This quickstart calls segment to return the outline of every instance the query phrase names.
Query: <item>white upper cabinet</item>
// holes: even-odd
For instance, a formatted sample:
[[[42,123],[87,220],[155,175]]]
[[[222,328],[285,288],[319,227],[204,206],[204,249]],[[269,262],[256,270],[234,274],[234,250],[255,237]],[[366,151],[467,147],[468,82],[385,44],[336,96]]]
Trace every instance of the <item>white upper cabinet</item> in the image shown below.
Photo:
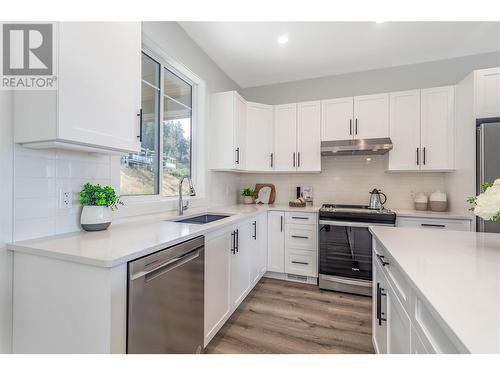
[[[213,146],[211,149],[211,163],[213,169],[237,170],[244,169],[245,159],[245,146],[247,114],[246,101],[235,91],[230,91],[214,94],[211,99],[211,109],[212,107],[211,120],[212,127],[211,136],[211,142]]]
[[[273,119],[273,106],[263,104],[248,102],[247,107],[246,145],[246,152],[245,156],[246,164],[246,170],[253,171],[270,171],[274,168]]]
[[[303,102],[297,104],[297,163],[296,161],[297,171],[312,172],[314,171],[321,172],[321,136],[320,132],[321,114],[321,105],[319,101],[315,101],[313,102]]]
[[[495,68],[474,71],[475,85],[475,110],[476,118],[500,117],[500,67]]]
[[[390,128],[389,135],[393,144],[393,148],[388,155],[388,169],[396,171],[399,170],[407,171],[414,170],[420,170],[418,156],[420,145],[420,90],[407,91],[390,93]]]
[[[343,98],[327,100],[321,102],[321,141],[330,141],[351,139],[353,135],[353,97],[346,98]]]
[[[421,170],[450,170],[454,168],[454,114],[455,86],[447,86],[425,89],[421,89],[421,147],[420,164]]]
[[[385,93],[386,94],[367,95],[354,97],[354,129],[353,131],[355,139],[384,138],[389,136],[389,94]]]
[[[69,148],[95,152],[136,152],[140,150],[139,134],[140,130],[141,86],[141,22],[63,22],[56,24],[54,31],[57,41],[58,89],[53,91],[20,91],[14,93],[14,138],[16,143],[35,148]]]
[[[285,105],[279,105],[274,107],[274,143],[275,161],[274,170],[279,171],[295,171],[297,162],[297,104],[287,104]]]

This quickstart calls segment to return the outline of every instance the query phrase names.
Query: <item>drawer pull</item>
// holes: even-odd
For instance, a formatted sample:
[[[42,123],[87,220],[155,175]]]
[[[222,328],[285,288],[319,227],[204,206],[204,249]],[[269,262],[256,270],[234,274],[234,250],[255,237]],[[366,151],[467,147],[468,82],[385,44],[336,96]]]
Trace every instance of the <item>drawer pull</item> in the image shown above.
[[[307,265],[310,263],[297,261],[292,261],[291,263],[296,264]]]
[[[303,239],[309,239],[309,237],[305,236],[301,236],[293,235],[290,237],[294,238]]]
[[[382,265],[382,266],[386,267],[384,266],[389,265],[389,262],[384,261],[384,256],[377,254],[376,253],[377,258],[378,258]]]
[[[444,228],[447,226],[443,224],[433,224],[421,223],[421,226],[424,227],[433,227]]]
[[[302,217],[296,216],[292,216],[292,219],[306,220],[310,219],[307,217]]]

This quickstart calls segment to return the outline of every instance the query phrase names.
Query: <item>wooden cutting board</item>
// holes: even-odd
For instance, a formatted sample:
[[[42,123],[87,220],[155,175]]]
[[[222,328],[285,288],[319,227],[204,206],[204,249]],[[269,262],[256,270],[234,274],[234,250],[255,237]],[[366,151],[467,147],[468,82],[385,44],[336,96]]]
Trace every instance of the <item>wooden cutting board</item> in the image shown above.
[[[275,202],[276,196],[276,192],[275,185],[273,184],[256,184],[255,187],[255,192],[258,197],[258,193],[262,187],[270,187],[271,189],[270,197],[269,200],[269,204],[273,204]]]

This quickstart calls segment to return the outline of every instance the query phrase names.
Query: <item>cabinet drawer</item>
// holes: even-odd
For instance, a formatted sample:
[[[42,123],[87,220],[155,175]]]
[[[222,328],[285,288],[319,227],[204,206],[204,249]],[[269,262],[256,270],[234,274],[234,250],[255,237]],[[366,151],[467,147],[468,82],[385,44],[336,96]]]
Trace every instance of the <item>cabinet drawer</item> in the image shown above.
[[[285,272],[291,274],[314,277],[317,277],[317,273],[316,254],[309,251],[298,250],[292,249],[287,249],[285,253]]]
[[[382,247],[378,241],[374,241],[373,256],[374,262],[378,264],[382,270],[392,288],[407,312],[410,308],[410,300],[411,288],[405,277],[393,259],[390,253]]]
[[[317,251],[317,239],[316,226],[308,225],[299,225],[287,224],[285,228],[285,247],[288,248],[299,249],[311,251]]]
[[[317,215],[316,213],[294,212],[285,212],[285,222],[289,224],[306,224],[313,225],[317,224]]]
[[[430,229],[443,229],[461,231],[471,231],[471,220],[461,220],[457,219],[449,220],[444,219],[408,218],[404,217],[402,218],[397,218],[397,227],[410,227]]]

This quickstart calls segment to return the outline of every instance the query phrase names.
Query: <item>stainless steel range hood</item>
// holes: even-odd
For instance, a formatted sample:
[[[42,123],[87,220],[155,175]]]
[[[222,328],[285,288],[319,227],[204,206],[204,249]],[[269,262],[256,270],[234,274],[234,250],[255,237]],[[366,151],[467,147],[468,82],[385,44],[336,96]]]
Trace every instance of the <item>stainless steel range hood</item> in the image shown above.
[[[324,156],[347,155],[362,155],[385,154],[394,147],[390,138],[372,138],[370,139],[352,140],[330,141],[325,141],[321,142],[321,155]]]

